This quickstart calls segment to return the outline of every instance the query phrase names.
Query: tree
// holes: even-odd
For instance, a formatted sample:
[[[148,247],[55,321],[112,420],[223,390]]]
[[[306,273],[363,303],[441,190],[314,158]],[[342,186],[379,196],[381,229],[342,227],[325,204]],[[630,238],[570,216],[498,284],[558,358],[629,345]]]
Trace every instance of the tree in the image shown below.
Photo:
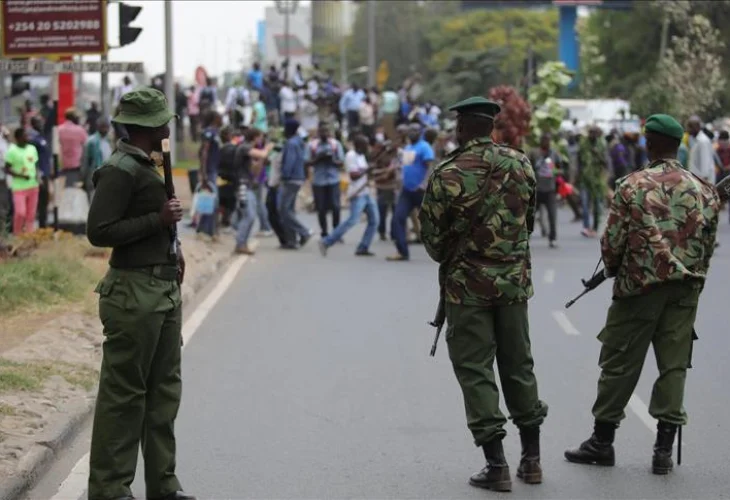
[[[498,85],[504,81],[504,77],[500,70],[501,64],[506,56],[506,50],[501,48],[484,51],[469,51],[457,52],[451,55],[449,61],[443,71],[436,73],[429,81],[424,93],[424,97],[446,103],[455,102],[470,96],[483,94],[483,89]]]
[[[538,71],[538,83],[530,88],[528,98],[533,110],[531,122],[532,139],[536,142],[543,133],[548,132],[553,133],[558,131],[565,116],[565,109],[559,105],[556,99],[572,80],[573,74],[562,62],[552,61],[542,65]]]
[[[427,68],[435,75],[448,70],[452,57],[456,54],[476,51],[486,53],[495,49],[505,49],[505,54],[499,68],[503,81],[518,85],[524,76],[524,62],[530,50],[539,58],[554,59],[557,54],[558,24],[558,14],[556,9],[537,11],[521,9],[470,11],[439,21],[439,29],[433,29],[428,32],[428,49],[432,55]]]
[[[681,35],[672,37],[671,44],[658,64],[655,77],[638,88],[632,101],[634,110],[645,116],[659,112],[671,113],[683,121],[693,114],[701,114],[716,107],[718,103],[718,96],[725,86],[725,79],[722,73],[722,56],[720,55],[724,45],[719,32],[706,17],[700,14],[691,15],[689,9],[683,11],[677,10],[672,13],[673,21],[681,31]],[[697,80],[697,75],[702,75],[701,83]]]
[[[521,148],[523,140],[530,132],[530,124],[531,114],[530,107],[527,102],[523,99],[514,87],[506,86],[500,86],[490,89],[488,95],[489,99],[500,104],[502,110],[495,121],[494,138],[496,142],[507,144],[513,147]]]

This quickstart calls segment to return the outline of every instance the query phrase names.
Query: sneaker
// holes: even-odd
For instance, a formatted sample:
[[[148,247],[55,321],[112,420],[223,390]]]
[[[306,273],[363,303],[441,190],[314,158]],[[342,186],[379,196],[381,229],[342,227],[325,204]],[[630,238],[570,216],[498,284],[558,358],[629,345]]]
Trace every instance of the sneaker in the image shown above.
[[[375,254],[371,252],[367,249],[360,249],[355,252],[356,257],[357,256],[369,256],[367,257],[375,256]]]
[[[256,253],[247,246],[248,245],[242,245],[244,246],[237,247],[234,251],[235,254],[240,255],[247,255],[251,256],[255,254]]]
[[[323,257],[326,257],[327,255],[327,250],[328,248],[324,241],[320,240],[318,244],[320,252]]]
[[[265,231],[259,231],[257,234],[257,236],[264,238],[272,237],[274,235],[273,231],[269,230]]]
[[[399,254],[395,255],[386,257],[386,260],[390,262],[405,261],[410,260],[406,257]]]

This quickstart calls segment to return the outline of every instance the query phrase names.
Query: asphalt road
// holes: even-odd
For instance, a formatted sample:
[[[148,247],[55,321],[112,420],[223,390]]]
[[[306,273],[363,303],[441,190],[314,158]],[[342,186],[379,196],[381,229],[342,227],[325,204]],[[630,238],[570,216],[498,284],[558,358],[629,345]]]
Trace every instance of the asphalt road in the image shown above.
[[[475,499],[487,497],[644,499],[730,498],[726,480],[730,467],[730,427],[726,418],[730,411],[727,321],[722,315],[727,303],[726,276],[730,275],[730,235],[725,214],[722,219],[721,241],[701,303],[694,363],[688,382],[686,404],[691,421],[684,433],[683,465],[668,477],[652,476],[650,466],[655,424],[645,412],[656,370],[652,352],[616,440],[617,464],[614,468],[585,467],[564,462],[563,451],[588,437],[592,425],[591,406],[595,397],[599,343],[595,338],[604,322],[611,291],[607,284],[566,311],[563,304],[582,289],[578,278],[591,274],[598,258],[598,241],[584,239],[566,211],[560,213],[559,249],[552,251],[537,233],[533,239],[535,296],[530,303],[531,333],[541,396],[551,408],[543,429],[542,460],[545,476],[543,485],[528,487],[515,478],[513,493],[499,495],[472,488],[466,483],[470,474],[483,466],[483,457],[466,429],[462,399],[442,341],[435,359],[428,356],[434,330],[427,326],[437,301],[436,267],[417,246],[409,263],[388,263],[382,258],[394,251],[390,243],[375,243],[376,259],[352,256],[363,227],[358,226],[323,259],[314,241],[299,253],[276,250],[273,239],[263,240],[256,256],[242,270],[211,311],[184,351],[184,399],[177,425],[179,474],[187,491],[206,499],[281,498],[392,498]],[[89,444],[85,432],[28,498],[51,498]],[[519,458],[519,439],[515,427],[508,423],[506,451],[514,475]],[[142,497],[144,489],[140,473],[133,490]]]

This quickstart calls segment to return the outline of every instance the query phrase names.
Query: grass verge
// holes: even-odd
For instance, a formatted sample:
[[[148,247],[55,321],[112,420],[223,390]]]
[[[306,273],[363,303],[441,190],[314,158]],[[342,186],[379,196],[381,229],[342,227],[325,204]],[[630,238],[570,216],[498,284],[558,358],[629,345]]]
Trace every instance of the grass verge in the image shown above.
[[[61,305],[79,302],[89,295],[105,269],[105,259],[97,257],[87,257],[93,249],[83,238],[62,238],[57,241],[48,241],[39,243],[39,247],[27,258],[8,260],[0,264],[0,316],[8,316],[14,313],[41,313]]]
[[[11,392],[36,392],[42,389],[44,382],[50,377],[56,375],[63,377],[69,384],[89,390],[93,388],[97,378],[96,372],[90,368],[83,366],[75,366],[67,363],[51,362],[39,362],[19,363],[0,359],[0,394]],[[0,415],[4,414],[0,405]]]

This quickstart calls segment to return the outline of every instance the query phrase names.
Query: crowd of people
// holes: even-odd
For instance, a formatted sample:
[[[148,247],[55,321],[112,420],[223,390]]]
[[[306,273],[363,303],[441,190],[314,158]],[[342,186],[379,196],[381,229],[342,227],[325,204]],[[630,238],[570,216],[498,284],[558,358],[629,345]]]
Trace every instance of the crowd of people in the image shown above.
[[[198,182],[191,186],[194,196],[191,224],[202,237],[217,240],[221,232],[236,232],[236,252],[251,254],[250,240],[257,220],[260,236],[277,236],[283,249],[296,249],[306,245],[314,233],[297,218],[297,209],[316,211],[323,255],[366,213],[368,228],[357,250],[357,255],[369,255],[372,238],[394,241],[395,251],[389,260],[409,260],[409,244],[420,243],[418,212],[430,170],[457,148],[452,121],[444,117],[439,105],[424,99],[420,76],[415,74],[398,88],[364,88],[355,83],[341,87],[331,74],[315,66],[306,73],[299,65],[291,73],[285,64],[265,71],[258,64],[222,93],[213,78],[186,91],[178,84],[176,103],[178,140],[184,140],[186,123],[190,141],[199,145]],[[596,237],[616,180],[648,163],[644,135],[636,131],[604,130],[592,126],[544,134],[528,155],[537,175],[538,226],[552,249],[557,247],[559,206],[568,205],[585,238]],[[9,230],[16,234],[48,226],[48,210],[53,187],[52,131],[57,117],[47,96],[42,96],[37,111],[28,100],[19,131],[3,130],[0,147],[5,166],[0,173],[0,235]],[[82,118],[78,111],[70,108],[58,128],[59,174],[68,186],[77,186],[93,197],[92,173],[108,159],[115,147],[112,139],[124,131],[110,130],[110,122],[93,102]],[[688,123],[679,158],[683,165],[704,179],[717,180],[730,172],[730,140],[727,130],[716,135],[695,116]],[[114,103],[135,87],[127,77],[114,95]],[[343,204],[351,208],[348,218],[340,217]]]

